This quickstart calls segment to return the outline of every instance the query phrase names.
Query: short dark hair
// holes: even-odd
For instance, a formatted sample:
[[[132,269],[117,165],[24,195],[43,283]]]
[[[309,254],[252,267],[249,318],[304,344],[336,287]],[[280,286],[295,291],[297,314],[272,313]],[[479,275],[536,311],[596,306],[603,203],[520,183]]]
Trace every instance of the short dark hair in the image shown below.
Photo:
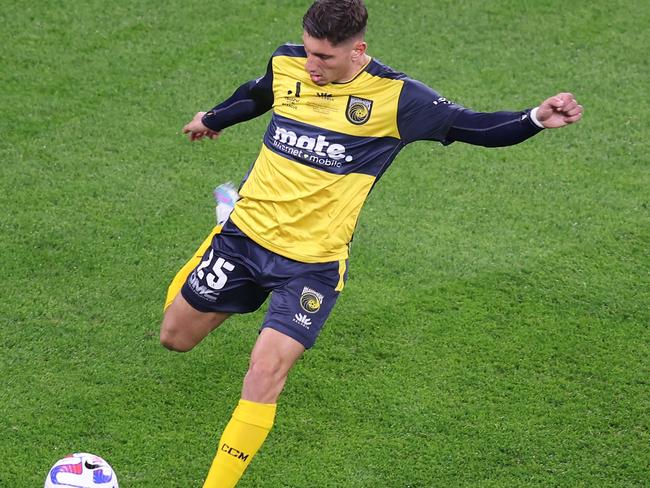
[[[303,29],[311,36],[317,39],[326,39],[334,46],[365,32],[368,18],[368,13],[363,0],[316,0],[303,17]]]

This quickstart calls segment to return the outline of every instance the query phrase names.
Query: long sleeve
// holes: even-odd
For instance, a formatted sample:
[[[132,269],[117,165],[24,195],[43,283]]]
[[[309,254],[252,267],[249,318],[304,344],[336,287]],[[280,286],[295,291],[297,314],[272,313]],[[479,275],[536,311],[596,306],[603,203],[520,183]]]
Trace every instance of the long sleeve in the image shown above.
[[[273,94],[273,82],[272,61],[269,61],[265,75],[255,80],[252,80],[242,85],[235,91],[231,97],[216,106],[206,113],[202,120],[203,124],[211,130],[218,131],[241,122],[260,116],[272,108],[274,99]]]
[[[533,136],[543,130],[532,121],[529,110],[518,112],[503,112],[481,113],[465,109],[458,114],[447,133],[447,142],[458,141],[486,147],[501,147],[517,144]]]
[[[529,110],[514,112],[475,112],[457,104],[451,102],[423,83],[410,79],[406,81],[400,97],[400,105],[398,115],[398,125],[402,141],[407,144],[419,140],[434,140],[446,145],[456,141],[487,147],[499,147],[517,144],[533,136],[543,130],[532,121]]]

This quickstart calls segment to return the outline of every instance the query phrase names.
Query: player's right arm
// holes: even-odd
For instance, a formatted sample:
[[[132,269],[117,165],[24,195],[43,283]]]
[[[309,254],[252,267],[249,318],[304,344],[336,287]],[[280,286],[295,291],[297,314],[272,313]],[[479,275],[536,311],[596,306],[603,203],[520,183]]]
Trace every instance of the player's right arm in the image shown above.
[[[207,112],[197,112],[191,121],[183,127],[183,132],[187,134],[192,141],[207,137],[215,140],[222,130],[238,123],[246,121],[259,116],[271,109],[273,105],[273,83],[272,60],[268,63],[265,75],[257,79],[245,83],[236,90],[231,97],[216,106]]]

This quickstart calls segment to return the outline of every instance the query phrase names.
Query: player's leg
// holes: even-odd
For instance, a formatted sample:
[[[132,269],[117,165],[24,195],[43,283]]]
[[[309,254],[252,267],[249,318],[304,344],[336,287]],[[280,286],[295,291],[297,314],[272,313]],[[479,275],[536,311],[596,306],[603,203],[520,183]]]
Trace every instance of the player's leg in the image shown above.
[[[248,371],[244,379],[242,391],[242,399],[249,401],[261,403],[276,403],[284,387],[289,371],[305,351],[304,345],[292,338],[274,329],[264,328],[260,333],[252,352]]]
[[[288,373],[304,351],[313,345],[333,307],[344,283],[346,267],[345,262],[308,265],[285,260],[283,264],[291,269],[297,277],[283,282],[281,286],[273,290],[271,301],[260,335],[252,352],[248,371],[245,378],[240,401],[219,442],[217,453],[203,488],[230,488],[234,487],[273,426],[277,400],[284,387]]]
[[[204,255],[210,250],[213,237],[221,230],[221,226],[217,226],[209,234],[193,255],[177,273],[168,288],[167,295],[164,307],[165,312],[160,331],[160,342],[166,348],[174,351],[185,352],[191,349],[227,318],[230,314],[218,313],[203,313],[190,306],[188,302],[182,297],[181,290],[191,272],[199,265]]]
[[[216,455],[204,484],[204,488],[231,488],[235,486],[265,440],[273,425],[275,417],[277,400],[284,386],[289,371],[306,349],[302,344],[278,331],[266,327],[261,332],[252,351],[249,368],[245,378],[241,398],[233,414],[220,439]]]
[[[233,313],[245,313],[257,310],[269,293],[256,285],[247,265],[243,262],[240,254],[242,239],[221,233],[222,229],[219,225],[212,231],[189,261],[182,267],[169,286],[160,333],[160,342],[169,349],[182,352],[189,351],[229,317]]]
[[[173,301],[166,309],[160,329],[160,343],[168,349],[179,352],[186,352],[190,350],[200,342],[213,330],[226,320],[232,314],[221,312],[201,312],[192,307],[179,292]]]

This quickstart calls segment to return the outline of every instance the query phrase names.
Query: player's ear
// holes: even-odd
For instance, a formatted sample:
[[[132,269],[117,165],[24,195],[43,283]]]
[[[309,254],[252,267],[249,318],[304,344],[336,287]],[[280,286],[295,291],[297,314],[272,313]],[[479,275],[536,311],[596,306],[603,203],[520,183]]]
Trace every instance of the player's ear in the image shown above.
[[[366,52],[367,48],[367,43],[364,41],[359,41],[355,43],[352,54],[352,58],[355,62],[356,61],[362,58]]]

